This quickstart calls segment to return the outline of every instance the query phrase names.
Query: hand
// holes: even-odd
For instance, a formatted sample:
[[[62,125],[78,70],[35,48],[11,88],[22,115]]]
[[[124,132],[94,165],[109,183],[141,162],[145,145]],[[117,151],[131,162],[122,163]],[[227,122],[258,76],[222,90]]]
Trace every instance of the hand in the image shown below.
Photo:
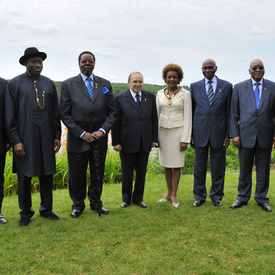
[[[225,150],[229,145],[230,141],[228,137],[225,137],[225,139],[223,145],[223,150]]]
[[[152,148],[159,148],[159,146],[157,142],[153,142],[152,144]]]
[[[25,159],[26,156],[25,155],[24,147],[23,143],[18,143],[14,145],[14,151],[17,156],[23,159]]]
[[[187,145],[189,144],[182,142],[180,144],[180,151],[185,151],[187,149]]]
[[[58,152],[61,146],[60,140],[59,139],[55,139],[54,142],[54,150],[55,154]]]
[[[113,148],[115,151],[120,152],[121,152],[122,148],[120,144],[116,145],[114,145]]]
[[[92,133],[86,132],[85,133],[82,137],[82,139],[88,143],[90,143],[97,140],[103,136],[103,132],[99,130]]]
[[[95,131],[91,134],[94,139],[97,140],[101,138],[104,134],[101,130],[97,130],[99,131]]]
[[[233,145],[237,148],[240,148],[240,142],[241,144],[240,139],[240,138],[238,135],[237,137],[233,137],[232,140]]]

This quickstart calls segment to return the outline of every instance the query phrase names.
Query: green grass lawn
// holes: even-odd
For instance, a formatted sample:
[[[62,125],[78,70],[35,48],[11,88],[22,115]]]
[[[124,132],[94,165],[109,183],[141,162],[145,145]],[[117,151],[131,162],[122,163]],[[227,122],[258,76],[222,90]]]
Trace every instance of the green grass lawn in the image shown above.
[[[2,211],[8,221],[6,225],[0,225],[0,274],[150,274],[275,274],[275,171],[272,171],[269,194],[270,202],[273,212],[269,213],[264,211],[251,199],[248,204],[240,209],[230,209],[230,205],[236,200],[238,173],[230,173],[226,175],[225,194],[222,207],[215,208],[209,198],[203,206],[198,208],[191,207],[194,200],[192,192],[193,186],[193,176],[182,176],[178,195],[180,205],[178,209],[172,207],[171,202],[160,203],[156,202],[165,195],[166,191],[164,176],[160,175],[148,178],[146,183],[144,201],[149,206],[145,210],[134,205],[124,209],[120,208],[121,198],[121,184],[105,185],[102,197],[105,207],[110,210],[110,214],[100,217],[88,207],[78,219],[71,219],[71,201],[67,190],[54,191],[54,212],[62,218],[58,221],[51,221],[41,218],[38,211],[40,199],[39,194],[33,194],[33,208],[36,212],[29,226],[23,227],[18,226],[19,214],[19,208],[16,196],[5,198]],[[207,188],[210,189],[210,174],[207,178]],[[255,182],[253,192],[252,198],[254,194]]]

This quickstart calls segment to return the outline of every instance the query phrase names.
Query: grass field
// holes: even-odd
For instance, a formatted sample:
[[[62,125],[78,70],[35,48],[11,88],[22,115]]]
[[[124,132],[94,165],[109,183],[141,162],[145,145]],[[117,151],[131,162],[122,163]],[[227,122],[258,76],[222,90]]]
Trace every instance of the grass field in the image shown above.
[[[88,204],[82,215],[77,219],[70,218],[71,203],[67,189],[54,191],[54,212],[62,218],[58,221],[51,221],[41,218],[38,211],[40,198],[38,193],[33,195],[33,209],[37,212],[28,227],[18,227],[19,210],[16,196],[4,198],[3,212],[8,221],[6,225],[0,225],[0,274],[7,274],[275,274],[275,171],[271,171],[271,180],[269,194],[270,202],[273,212],[268,213],[259,208],[253,198],[255,183],[252,198],[248,204],[240,209],[230,209],[230,205],[236,200],[238,173],[230,173],[226,175],[225,194],[222,207],[215,208],[208,197],[204,206],[197,208],[191,207],[194,200],[192,192],[193,184],[193,177],[189,175],[182,175],[178,194],[180,205],[178,209],[173,208],[170,202],[160,203],[156,202],[165,195],[166,188],[163,175],[149,177],[146,183],[144,201],[149,206],[146,210],[133,205],[125,209],[120,208],[121,198],[121,184],[105,185],[102,197],[105,207],[110,210],[110,214],[100,217],[88,208]],[[210,174],[207,178],[207,188],[210,189]]]

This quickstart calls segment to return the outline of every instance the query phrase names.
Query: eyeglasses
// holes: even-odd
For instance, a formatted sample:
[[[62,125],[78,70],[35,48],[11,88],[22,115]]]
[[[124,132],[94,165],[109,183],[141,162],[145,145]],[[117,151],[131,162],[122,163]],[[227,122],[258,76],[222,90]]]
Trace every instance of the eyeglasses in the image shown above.
[[[256,71],[257,69],[262,70],[265,68],[263,66],[259,66],[257,67],[252,67],[251,70]]]

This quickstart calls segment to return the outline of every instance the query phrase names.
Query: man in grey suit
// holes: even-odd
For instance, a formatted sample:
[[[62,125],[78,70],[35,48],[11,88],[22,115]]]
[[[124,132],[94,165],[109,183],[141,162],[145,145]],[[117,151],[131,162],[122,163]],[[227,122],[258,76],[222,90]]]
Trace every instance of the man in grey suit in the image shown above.
[[[240,171],[238,187],[238,193],[236,202],[231,205],[231,208],[239,208],[246,205],[251,196],[252,178],[252,170],[254,158],[255,158],[256,172],[257,176],[256,181],[255,199],[258,205],[264,210],[269,212],[273,209],[268,205],[269,200],[266,196],[268,192],[270,171],[270,157],[272,148],[272,144],[275,145],[274,119],[275,119],[275,83],[263,78],[265,72],[263,62],[258,59],[254,59],[250,64],[249,72],[252,78],[235,85],[234,88],[232,100],[230,124],[230,134],[233,143],[239,150],[239,161]]]
[[[111,85],[109,81],[93,74],[95,63],[95,56],[90,51],[85,51],[80,54],[78,60],[79,62],[80,74],[74,77],[68,79],[62,83],[60,101],[60,116],[63,122],[68,127],[67,145],[69,172],[69,190],[70,196],[73,202],[71,217],[78,218],[85,208],[86,188],[87,190],[86,174],[88,163],[90,167],[90,183],[88,189],[88,195],[91,209],[96,211],[100,214],[108,214],[109,212],[103,205],[101,199],[106,155],[107,149],[108,133],[116,119],[116,112],[113,94]]]
[[[232,84],[215,76],[217,69],[215,61],[211,59],[206,59],[202,65],[202,72],[205,78],[197,82],[191,84],[190,90],[191,94],[192,102],[193,123],[192,128],[192,145],[195,150],[194,185],[193,191],[195,199],[193,206],[198,207],[202,205],[205,201],[207,194],[205,185],[207,168],[208,152],[210,147],[210,158],[212,182],[210,193],[210,197],[215,207],[222,206],[222,200],[224,193],[225,159],[225,153],[229,143],[229,129],[230,107],[232,91]]]

